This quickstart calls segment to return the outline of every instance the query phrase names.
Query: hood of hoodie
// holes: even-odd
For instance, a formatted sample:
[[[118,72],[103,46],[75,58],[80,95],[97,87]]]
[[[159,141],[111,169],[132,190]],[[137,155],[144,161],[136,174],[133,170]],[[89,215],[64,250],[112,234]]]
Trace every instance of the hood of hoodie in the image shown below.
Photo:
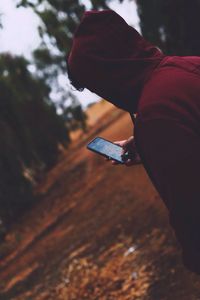
[[[127,24],[118,14],[111,10],[103,11],[90,11],[85,13],[75,33],[71,50],[68,59],[68,67],[74,79],[83,87],[85,87],[112,103],[116,106],[131,113],[136,113],[139,98],[144,84],[153,70],[160,62],[164,56],[160,50],[155,46],[146,41],[135,29]]]

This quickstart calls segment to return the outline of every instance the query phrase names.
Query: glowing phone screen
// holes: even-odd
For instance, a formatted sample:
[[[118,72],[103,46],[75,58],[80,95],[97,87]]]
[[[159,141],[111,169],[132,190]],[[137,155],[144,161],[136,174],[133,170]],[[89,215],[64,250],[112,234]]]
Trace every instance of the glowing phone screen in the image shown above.
[[[98,137],[96,138],[88,144],[87,148],[95,152],[96,152],[113,159],[121,163],[124,163],[121,156],[122,152],[122,147],[120,147],[120,146],[101,138]]]

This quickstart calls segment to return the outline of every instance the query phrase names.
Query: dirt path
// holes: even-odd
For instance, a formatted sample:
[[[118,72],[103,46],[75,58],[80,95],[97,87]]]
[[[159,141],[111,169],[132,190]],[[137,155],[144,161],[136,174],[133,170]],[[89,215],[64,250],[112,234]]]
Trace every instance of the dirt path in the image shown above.
[[[4,252],[0,262],[0,299],[5,300],[99,300],[195,300],[200,299],[200,281],[198,277],[186,271],[181,263],[179,250],[168,223],[167,212],[141,165],[130,168],[120,166],[114,167],[107,163],[100,157],[86,150],[83,142],[80,147],[74,146],[66,152],[59,164],[49,173],[47,178],[38,190],[41,200],[7,236]],[[112,140],[122,139],[131,135],[131,123],[128,115],[122,113],[106,128],[102,129],[99,135]]]

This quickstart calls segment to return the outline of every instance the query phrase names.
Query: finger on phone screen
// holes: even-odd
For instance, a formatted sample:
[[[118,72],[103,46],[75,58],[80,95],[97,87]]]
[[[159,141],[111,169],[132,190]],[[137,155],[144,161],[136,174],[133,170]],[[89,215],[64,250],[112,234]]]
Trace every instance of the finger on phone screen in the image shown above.
[[[118,165],[119,163],[117,161],[111,160],[112,165]]]
[[[121,156],[125,155],[127,151],[127,149],[123,148],[122,151]]]
[[[123,147],[123,146],[126,141],[127,140],[123,140],[121,141],[115,141],[114,144],[116,144],[122,147]]]
[[[125,164],[127,167],[132,166],[134,163],[134,161],[130,159],[128,159]]]

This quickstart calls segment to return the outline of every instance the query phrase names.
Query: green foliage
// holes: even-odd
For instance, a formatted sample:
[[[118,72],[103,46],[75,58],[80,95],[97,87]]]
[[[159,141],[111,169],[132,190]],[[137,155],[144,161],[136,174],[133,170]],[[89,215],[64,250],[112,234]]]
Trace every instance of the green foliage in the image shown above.
[[[74,0],[67,1],[65,0],[18,0],[18,6],[31,7],[39,17],[41,21],[39,28],[39,33],[42,39],[41,47],[34,52],[34,62],[36,65],[38,70],[40,70],[44,80],[57,94],[57,106],[62,109],[63,105],[71,100],[71,104],[75,100],[75,96],[70,92],[70,88],[66,86],[66,89],[60,87],[57,81],[60,75],[66,74],[66,58],[71,48],[72,40],[73,35],[77,27],[86,8],[84,1]],[[103,0],[91,0],[91,4],[94,9],[104,8],[108,8],[109,1]],[[70,105],[68,103],[69,110],[64,109],[65,119],[69,119],[67,115],[68,111],[71,114],[75,113],[75,110],[70,110]],[[82,111],[79,115],[81,120],[77,120],[77,125],[79,124],[84,125],[82,123],[84,112]],[[74,114],[74,120],[76,121],[76,117]]]
[[[0,15],[0,29],[4,28],[3,27],[1,20],[1,13]]]
[[[27,170],[32,171],[32,173],[37,175],[38,170],[51,167],[55,163],[58,153],[58,143],[65,145],[69,142],[69,136],[63,119],[57,116],[55,106],[49,102],[49,88],[43,80],[32,75],[28,69],[28,62],[22,57],[14,57],[8,54],[0,54],[0,92],[1,96],[0,103],[0,134],[1,138],[0,157],[0,218],[5,222],[9,222],[15,215],[21,213],[33,202],[31,177],[27,177]]]
[[[111,1],[101,0],[92,0],[90,1],[92,5],[92,6],[93,9],[97,9],[101,8],[105,9],[109,9],[108,3]]]
[[[85,133],[87,130],[87,116],[83,111],[80,104],[76,101],[74,100],[72,103],[72,105],[66,108],[63,108],[64,114],[66,116],[65,119],[69,130],[74,130],[78,128],[81,128]]]
[[[54,63],[57,63],[57,68],[61,67],[63,70],[63,63],[65,63],[66,55],[70,49],[72,40],[72,36],[85,10],[85,6],[82,4],[80,4],[78,0],[69,1],[61,0],[40,0],[32,1],[24,0],[18,2],[18,6],[31,7],[33,8],[36,14],[40,17],[41,23],[39,27],[39,32],[41,37],[43,41],[41,47],[44,50],[48,49],[49,53],[55,58],[54,51],[56,51],[56,61],[52,59],[48,61],[45,61],[49,67]],[[43,56],[40,56],[41,61]]]

